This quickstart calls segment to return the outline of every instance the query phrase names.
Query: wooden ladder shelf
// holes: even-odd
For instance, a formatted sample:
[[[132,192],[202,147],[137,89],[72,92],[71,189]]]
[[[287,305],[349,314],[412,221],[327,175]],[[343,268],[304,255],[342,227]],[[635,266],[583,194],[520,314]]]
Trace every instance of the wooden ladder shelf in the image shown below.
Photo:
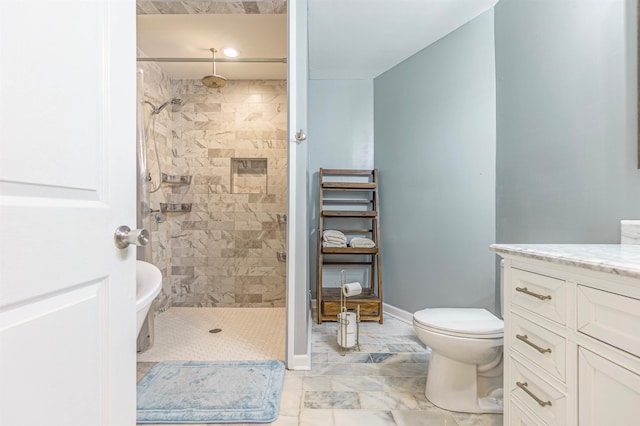
[[[382,271],[381,258],[378,173],[377,169],[370,170],[324,169],[319,170],[319,210],[318,255],[317,277],[318,325],[325,321],[336,321],[340,308],[340,296],[341,290],[336,283],[323,283],[323,272],[326,266],[335,266],[362,267],[368,269],[370,279],[368,283],[361,283],[363,287],[362,294],[347,298],[347,309],[352,310],[359,304],[361,320],[377,321],[383,324],[382,305]],[[375,248],[331,247],[323,247],[323,235],[326,230],[338,230],[344,233],[348,238],[356,236],[370,238],[375,244]]]

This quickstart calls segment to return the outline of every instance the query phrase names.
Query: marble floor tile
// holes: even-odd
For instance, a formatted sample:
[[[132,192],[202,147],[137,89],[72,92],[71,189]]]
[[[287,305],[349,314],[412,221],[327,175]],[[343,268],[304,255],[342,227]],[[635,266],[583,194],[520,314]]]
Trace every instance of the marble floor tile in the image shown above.
[[[397,425],[400,426],[458,426],[456,420],[452,417],[450,413],[443,410],[435,409],[429,409],[427,410],[394,410],[392,413]]]
[[[299,424],[299,418],[297,413],[295,416],[286,416],[281,414],[278,417],[274,422],[270,423],[270,425],[275,426],[298,426]]]
[[[316,352],[312,353],[312,364],[320,363],[324,363],[328,362],[328,353],[326,352]]]
[[[338,408],[345,409],[356,409],[361,408],[359,393],[355,392],[341,391],[304,391],[304,409],[334,409]]]
[[[421,353],[412,352],[408,353],[403,352],[401,353],[388,353],[380,354],[374,353],[370,354],[373,363],[420,363],[426,366],[430,358],[430,354],[426,353],[427,352]]]
[[[417,348],[416,345],[412,344],[402,343],[388,343],[387,346],[390,352],[417,352],[421,350],[424,350],[424,348]]]
[[[371,358],[369,353],[358,351],[348,352],[343,355],[340,352],[336,353],[327,353],[327,362],[334,363],[366,363],[371,362]]]
[[[383,391],[383,386],[384,378],[379,376],[351,376],[345,377],[339,376],[331,377],[331,390],[336,391],[354,391],[358,392],[363,391],[379,392]]]
[[[370,353],[382,353],[389,352],[389,350],[388,345],[384,344],[376,343],[362,343],[361,345],[360,343],[361,352]]]
[[[301,391],[303,387],[303,382],[304,378],[300,376],[297,376],[289,374],[285,374],[283,385],[283,391],[287,390],[296,391]]]
[[[396,376],[413,377],[417,377],[426,376],[427,372],[427,365],[422,363],[398,363],[396,364],[381,364],[380,367],[381,375]]]
[[[308,391],[332,391],[332,376],[311,376],[303,378],[303,390]]]
[[[367,409],[401,410],[413,410],[418,409],[418,403],[414,395],[410,393],[394,392],[390,393],[384,392],[358,392],[361,407]]]
[[[337,425],[334,421],[334,414],[332,409],[305,409],[303,408],[300,413],[299,420],[299,426],[332,426]],[[338,426],[344,426],[343,424]]]
[[[297,415],[301,407],[301,403],[303,392],[302,390],[283,390],[281,395],[280,406],[280,414],[291,416],[292,415]]]
[[[503,426],[503,414],[479,414],[457,413],[452,412],[451,415],[456,421],[459,426]]]
[[[395,358],[400,355],[396,353],[371,353],[370,356],[370,362],[378,364],[378,363],[382,363],[389,362]]]
[[[350,425],[355,426],[361,425],[372,426],[392,426],[396,425],[393,415],[391,411],[354,409],[355,410],[344,410],[336,409],[334,412],[334,420],[336,425],[342,425],[346,426]]]
[[[406,392],[414,394],[424,394],[426,386],[426,377],[422,376],[418,377],[384,377],[383,386],[383,391],[388,392]]]

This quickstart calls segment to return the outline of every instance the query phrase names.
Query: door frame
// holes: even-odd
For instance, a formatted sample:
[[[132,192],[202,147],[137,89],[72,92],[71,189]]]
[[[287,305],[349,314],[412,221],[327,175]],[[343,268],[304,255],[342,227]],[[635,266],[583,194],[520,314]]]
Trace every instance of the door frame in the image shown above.
[[[311,326],[309,280],[309,263],[307,197],[308,163],[307,142],[296,140],[296,132],[307,128],[307,0],[288,0],[287,5],[288,39],[288,78],[287,82],[288,94],[288,143],[289,158],[287,242],[286,305],[286,367],[292,370],[311,370]]]

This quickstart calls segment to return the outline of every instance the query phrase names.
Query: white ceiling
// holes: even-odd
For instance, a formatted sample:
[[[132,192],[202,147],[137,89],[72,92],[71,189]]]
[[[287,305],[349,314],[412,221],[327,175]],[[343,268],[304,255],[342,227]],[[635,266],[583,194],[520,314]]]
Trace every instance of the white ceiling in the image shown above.
[[[309,71],[311,79],[373,79],[494,6],[497,0],[309,0],[308,30],[309,34]],[[286,57],[286,14],[157,14],[153,15],[137,15],[138,47],[149,57],[188,57],[211,58],[210,48],[236,47],[244,58],[252,57],[281,58]],[[217,63],[217,73],[229,79],[286,79],[286,63],[271,64]],[[198,79],[213,72],[211,63],[158,63],[170,78]],[[216,56],[223,57],[220,51]]]
[[[310,79],[370,79],[376,77],[493,7],[499,0],[309,0],[308,26],[309,30],[309,59]]]

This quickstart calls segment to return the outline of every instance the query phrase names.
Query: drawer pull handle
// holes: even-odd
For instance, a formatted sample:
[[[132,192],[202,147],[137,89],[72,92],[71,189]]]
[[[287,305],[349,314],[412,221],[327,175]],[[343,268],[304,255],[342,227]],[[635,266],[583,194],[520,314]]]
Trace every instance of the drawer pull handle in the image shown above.
[[[541,300],[550,300],[552,299],[551,295],[541,295],[530,291],[525,287],[515,287],[516,291],[521,292],[526,294],[537,298]]]
[[[516,338],[522,341],[528,345],[532,347],[538,351],[543,354],[546,353],[550,353],[553,351],[549,348],[543,348],[528,340],[528,336],[526,335],[522,335],[516,334]]]
[[[544,407],[545,406],[550,406],[552,405],[551,401],[544,401],[539,398],[528,389],[528,383],[526,382],[522,383],[520,382],[516,382],[516,385],[526,393],[537,402],[540,406]]]

